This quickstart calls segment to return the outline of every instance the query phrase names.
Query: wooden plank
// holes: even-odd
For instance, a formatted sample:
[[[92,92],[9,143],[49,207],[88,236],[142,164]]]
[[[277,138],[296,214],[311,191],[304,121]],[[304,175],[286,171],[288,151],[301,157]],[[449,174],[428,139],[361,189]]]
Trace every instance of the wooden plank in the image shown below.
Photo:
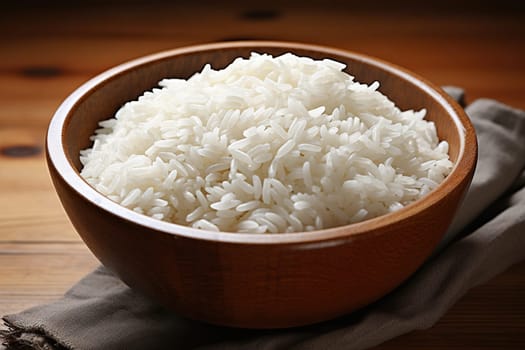
[[[42,153],[27,159],[13,159],[5,157],[0,157],[0,190],[2,194],[0,198],[0,242],[44,241],[81,241],[69,222],[53,189]],[[43,143],[38,146],[43,147]],[[24,135],[22,132],[17,134]]]
[[[448,36],[406,36],[396,37],[394,43],[391,37],[383,35],[373,38],[357,35],[350,29],[341,30],[342,23],[338,26],[333,26],[318,32],[302,31],[294,32],[293,37],[285,37],[280,34],[289,28],[275,28],[275,35],[266,38],[274,39],[306,41],[340,47],[379,56],[385,59],[406,65],[453,67],[464,66],[480,68],[490,66],[500,71],[522,66],[519,59],[525,55],[525,50],[518,45],[523,34],[519,37],[485,37],[483,42],[476,40],[468,41],[458,37],[458,33],[450,32]],[[36,50],[52,50],[53,53],[42,57],[37,66],[51,66],[60,68],[62,72],[77,73],[94,73],[115,64],[149,53],[195,43],[210,41],[210,33],[200,33],[192,31],[193,38],[178,39],[158,37],[102,38],[95,36],[88,36],[80,38],[63,36],[39,37],[26,37],[6,41],[2,44],[6,50],[2,55],[0,70],[5,72],[20,73],[24,67],[36,66],[30,55]],[[263,39],[261,28],[248,32],[243,36]],[[492,50],[497,50],[500,54],[491,56],[489,60],[485,59],[481,60],[480,56]],[[239,37],[239,28],[235,27],[223,39]],[[510,52],[511,45],[517,46]],[[382,24],[383,31],[387,25]],[[219,36],[215,40],[223,40]]]
[[[0,315],[19,311],[34,305],[50,301],[59,297],[76,281],[100,264],[83,243],[67,243],[0,243]]]
[[[13,9],[4,20],[3,27],[14,33],[37,35],[47,35],[58,33],[65,35],[86,36],[94,33],[120,37],[149,35],[162,36],[175,34],[186,37],[205,32],[210,33],[225,32],[237,26],[237,33],[253,28],[267,32],[276,32],[284,26],[291,28],[299,20],[308,20],[306,25],[295,27],[296,31],[322,32],[342,24],[347,28],[355,29],[356,35],[364,36],[378,34],[392,36],[405,33],[412,34],[416,26],[419,30],[415,34],[423,35],[429,33],[434,36],[441,36],[453,31],[459,34],[474,35],[481,32],[496,35],[512,33],[510,29],[519,28],[519,14],[515,13],[504,17],[492,16],[488,18],[484,13],[475,13],[472,8],[468,17],[463,13],[439,13],[428,11],[413,12],[404,10],[394,13],[373,9],[376,11],[363,13],[354,6],[310,6],[309,2],[302,2],[301,6],[295,6],[282,2],[278,4],[266,4],[264,11],[271,14],[260,20],[255,20],[245,13],[253,12],[254,6],[233,6],[227,3],[208,9],[198,5],[187,3],[164,3],[161,11],[157,11],[150,5],[117,7],[110,3],[93,6],[64,6],[46,11],[46,20],[42,21],[41,12],[27,10],[23,8]],[[448,24],[439,31],[433,30],[432,24],[437,22]],[[475,26],[480,22],[490,22],[495,29],[485,26]],[[180,31],[189,25],[193,25],[190,30]],[[390,31],[383,31],[387,25]],[[69,17],[75,20],[63,20]]]

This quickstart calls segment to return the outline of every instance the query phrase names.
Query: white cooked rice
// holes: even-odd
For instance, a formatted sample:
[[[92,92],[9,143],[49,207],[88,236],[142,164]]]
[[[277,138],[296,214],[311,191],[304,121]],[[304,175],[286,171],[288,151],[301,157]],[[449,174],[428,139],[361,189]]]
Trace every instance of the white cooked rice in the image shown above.
[[[357,222],[397,210],[420,198],[433,189],[449,174],[453,165],[449,159],[447,142],[438,140],[434,123],[424,120],[425,111],[401,111],[385,96],[377,91],[377,81],[369,86],[354,81],[353,77],[344,72],[345,65],[328,59],[319,60],[287,54],[277,57],[253,53],[249,59],[239,58],[223,70],[213,70],[209,65],[187,80],[166,78],[159,83],[160,87],[123,106],[113,118],[100,122],[101,127],[92,138],[92,148],[81,151],[82,176],[100,192],[129,209],[158,219],[207,230],[234,232],[265,233],[309,231]]]

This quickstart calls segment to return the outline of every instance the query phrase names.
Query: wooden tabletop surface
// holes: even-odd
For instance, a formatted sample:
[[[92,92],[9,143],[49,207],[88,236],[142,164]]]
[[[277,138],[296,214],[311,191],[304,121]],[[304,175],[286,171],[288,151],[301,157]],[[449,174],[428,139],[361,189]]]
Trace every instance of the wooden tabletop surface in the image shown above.
[[[379,12],[376,5],[350,7],[350,2],[338,1],[329,6],[322,6],[323,2],[308,3],[293,1],[284,5],[271,1],[250,4],[241,2],[218,6],[211,2],[193,1],[179,4],[124,1],[105,2],[90,0],[80,8],[54,2],[39,6],[23,0],[14,7],[0,9],[0,315],[16,312],[28,307],[57,299],[76,281],[99,264],[72,228],[54,192],[45,164],[44,139],[48,122],[61,101],[80,84],[111,66],[142,55],[191,44],[240,39],[265,39],[307,42],[337,47],[369,54],[403,66],[437,83],[465,87],[468,102],[481,97],[493,98],[525,110],[525,12],[503,0],[504,5],[492,8],[451,8],[454,2],[425,7],[414,6],[403,10],[391,5]],[[433,328],[413,332],[383,344],[376,349],[525,349],[525,263],[521,263],[485,284],[470,290]]]

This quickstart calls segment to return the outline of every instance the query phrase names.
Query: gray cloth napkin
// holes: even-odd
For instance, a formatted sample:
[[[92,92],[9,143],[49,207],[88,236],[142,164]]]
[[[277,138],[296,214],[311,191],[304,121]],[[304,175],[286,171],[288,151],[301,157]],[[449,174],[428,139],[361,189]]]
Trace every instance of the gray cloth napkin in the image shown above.
[[[484,282],[525,258],[525,119],[525,112],[510,108],[495,101],[483,99],[476,101],[465,109],[477,129],[479,144],[479,159],[472,185],[452,226],[433,256],[404,284],[374,304],[342,318],[310,326],[271,331],[245,330],[213,326],[183,318],[130,289],[104,267],[99,268],[72,287],[63,298],[51,304],[35,307],[17,314],[3,317],[9,330],[2,332],[8,348],[21,349],[165,349],[364,349],[413,330],[431,327],[455,302],[471,288]],[[458,100],[462,99],[462,91],[454,88],[446,90]]]

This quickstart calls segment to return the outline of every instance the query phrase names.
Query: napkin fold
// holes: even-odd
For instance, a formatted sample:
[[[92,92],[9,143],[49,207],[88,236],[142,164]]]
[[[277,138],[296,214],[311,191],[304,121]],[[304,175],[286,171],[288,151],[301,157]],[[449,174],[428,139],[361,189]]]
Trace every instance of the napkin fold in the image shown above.
[[[164,308],[128,287],[104,267],[100,267],[77,283],[60,299],[48,305],[37,306],[17,314],[4,316],[3,320],[8,328],[1,333],[6,349],[132,349],[265,349],[365,349],[412,330],[430,328],[453,304],[471,288],[484,282],[525,258],[525,113],[492,100],[480,99],[468,106],[466,110],[476,129],[479,143],[479,160],[472,184],[447,234],[432,257],[408,280],[388,295],[371,305],[344,317],[314,325],[281,330],[247,330],[214,326],[186,319]],[[463,100],[463,90],[449,87],[446,91],[459,101]]]

